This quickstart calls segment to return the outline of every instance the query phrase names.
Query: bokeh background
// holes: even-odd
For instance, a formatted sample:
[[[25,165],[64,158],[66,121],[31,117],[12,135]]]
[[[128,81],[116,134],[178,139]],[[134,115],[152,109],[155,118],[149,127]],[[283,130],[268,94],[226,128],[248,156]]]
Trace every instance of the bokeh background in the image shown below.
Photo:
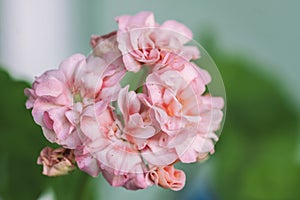
[[[128,1],[106,0],[91,1],[68,0],[0,0],[0,127],[0,200],[13,199],[133,199],[150,200],[154,199],[197,200],[222,200],[243,199],[266,200],[299,199],[300,171],[300,78],[299,54],[300,38],[299,14],[300,1],[292,0],[254,0],[250,1],[238,0],[189,0],[185,1],[173,0],[132,0]],[[105,34],[117,28],[114,17],[125,14],[134,14],[143,10],[154,11],[158,23],[172,18],[186,24],[194,33],[195,40],[207,50],[217,65],[224,81],[227,95],[227,110],[226,121],[219,141],[216,145],[216,153],[205,163],[178,166],[187,172],[187,184],[181,192],[175,192],[155,187],[142,191],[131,192],[121,188],[112,188],[101,178],[92,178],[78,170],[68,176],[52,178],[41,175],[41,166],[36,166],[36,159],[41,149],[49,144],[43,136],[41,130],[33,121],[29,111],[24,106],[26,99],[23,93],[24,88],[29,86],[35,76],[39,75],[47,69],[56,68],[60,61],[74,53],[88,54],[91,50],[89,46],[89,39],[91,34]]]

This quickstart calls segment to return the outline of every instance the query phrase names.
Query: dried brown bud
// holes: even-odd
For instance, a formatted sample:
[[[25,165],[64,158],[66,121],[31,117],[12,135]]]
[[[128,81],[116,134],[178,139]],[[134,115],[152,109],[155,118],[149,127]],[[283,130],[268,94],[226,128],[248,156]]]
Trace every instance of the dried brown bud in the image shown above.
[[[40,156],[38,157],[37,164],[39,164],[43,165],[43,171],[42,173],[47,176],[56,176],[65,175],[69,173],[71,171],[75,169],[75,164],[74,166],[75,161],[75,157],[73,151],[73,150],[61,148],[53,149],[49,147],[46,147],[40,152]]]

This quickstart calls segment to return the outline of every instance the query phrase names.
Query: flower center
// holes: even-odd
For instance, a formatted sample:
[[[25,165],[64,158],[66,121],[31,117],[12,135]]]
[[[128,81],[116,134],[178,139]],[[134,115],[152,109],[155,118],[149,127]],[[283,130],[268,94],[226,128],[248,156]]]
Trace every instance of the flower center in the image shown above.
[[[78,102],[82,102],[82,98],[79,92],[74,94],[73,95],[73,102],[76,103]]]

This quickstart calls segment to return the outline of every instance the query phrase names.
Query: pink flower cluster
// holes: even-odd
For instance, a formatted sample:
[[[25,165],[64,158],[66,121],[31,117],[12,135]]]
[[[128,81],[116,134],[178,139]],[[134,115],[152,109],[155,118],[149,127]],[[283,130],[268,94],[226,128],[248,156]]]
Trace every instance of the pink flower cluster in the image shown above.
[[[31,88],[24,89],[28,99],[25,105],[28,109],[32,108],[32,114],[36,123],[41,126],[45,136],[50,142],[55,143],[72,152],[74,162],[82,170],[95,177],[102,173],[103,177],[113,186],[117,187],[121,186],[133,190],[146,188],[154,184],[177,191],[184,187],[186,178],[184,172],[173,167],[177,162],[190,163],[203,160],[210,154],[214,152],[214,143],[218,138],[215,133],[219,128],[223,116],[222,109],[224,103],[222,97],[213,97],[208,93],[206,86],[211,80],[209,73],[190,61],[199,58],[200,54],[197,47],[185,45],[192,39],[192,32],[184,25],[172,20],[165,22],[161,25],[155,22],[153,14],[149,12],[141,12],[133,16],[126,15],[115,18],[119,27],[117,31],[103,36],[92,36],[90,43],[93,48],[93,53],[87,57],[79,54],[74,55],[62,62],[58,69],[47,71],[35,80]],[[65,162],[58,165],[56,152],[54,156],[49,155],[53,151],[48,148],[42,151],[39,163],[46,163],[47,169],[43,171],[47,175],[64,174],[56,169],[64,169],[63,165],[67,162],[66,173],[72,166],[73,161],[68,158],[61,159]],[[133,74],[142,70],[147,72],[141,85],[133,89],[128,85],[121,84],[128,73]],[[58,166],[52,174],[47,174],[53,162]]]

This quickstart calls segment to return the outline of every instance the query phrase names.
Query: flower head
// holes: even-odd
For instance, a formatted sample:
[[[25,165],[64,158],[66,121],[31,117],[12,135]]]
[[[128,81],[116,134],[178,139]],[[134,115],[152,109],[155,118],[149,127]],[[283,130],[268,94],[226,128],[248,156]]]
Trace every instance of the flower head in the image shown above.
[[[141,12],[133,16],[127,15],[116,17],[119,29],[103,36],[91,36],[90,43],[93,49],[91,54],[86,57],[80,54],[76,54],[63,61],[57,69],[47,71],[35,79],[32,88],[25,89],[25,94],[28,98],[26,108],[31,108],[34,121],[41,126],[45,137],[51,142],[56,143],[62,147],[54,150],[49,147],[43,149],[37,163],[43,165],[43,174],[50,176],[63,175],[74,169],[76,163],[79,169],[94,177],[101,173],[111,186],[118,187],[123,187],[131,190],[144,189],[152,185],[156,185],[176,191],[181,190],[185,184],[186,177],[184,172],[173,167],[177,162],[190,163],[205,160],[210,154],[214,153],[214,145],[218,138],[217,132],[220,127],[223,116],[224,98],[213,96],[207,88],[213,77],[205,70],[191,61],[200,57],[200,53],[197,47],[186,45],[192,40],[193,34],[186,26],[173,20],[166,21],[160,25],[155,20],[152,12]],[[139,81],[133,82],[130,77],[138,76]]]

